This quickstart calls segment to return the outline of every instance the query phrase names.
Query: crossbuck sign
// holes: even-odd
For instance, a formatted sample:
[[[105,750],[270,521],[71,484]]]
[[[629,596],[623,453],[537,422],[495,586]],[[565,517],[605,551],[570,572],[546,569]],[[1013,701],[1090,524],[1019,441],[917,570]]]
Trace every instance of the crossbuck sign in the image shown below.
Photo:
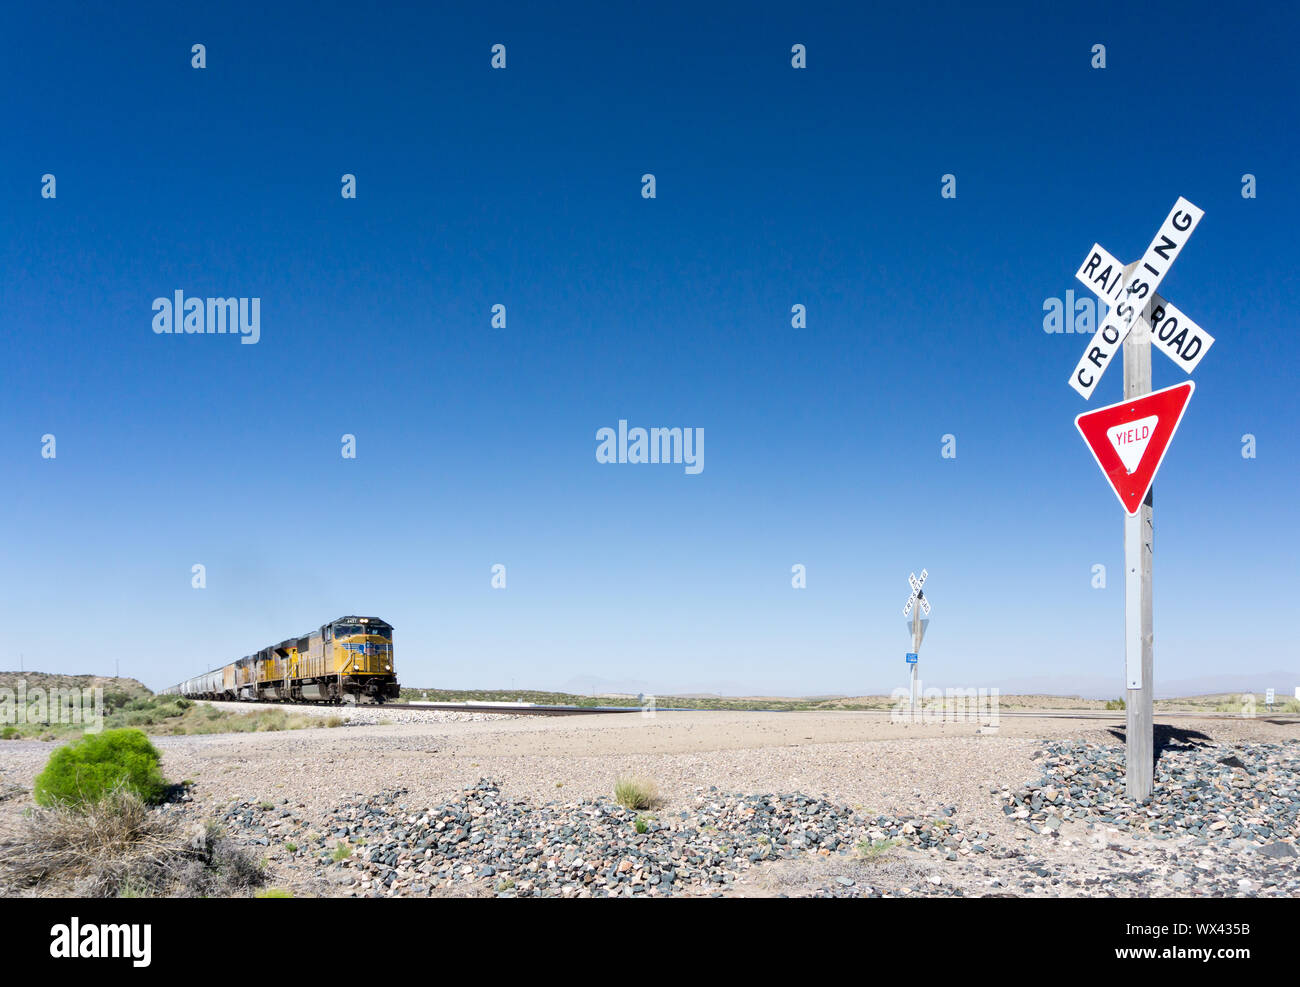
[[[1146,329],[1164,354],[1189,375],[1214,343],[1214,338],[1180,310],[1153,291],[1148,303],[1136,323],[1138,330]],[[1114,306],[1123,291],[1125,281],[1137,266],[1136,261],[1126,267],[1097,243],[1096,243],[1075,276],[1102,300]]]
[[[929,603],[925,598],[922,588],[928,576],[928,571],[924,567],[919,578],[913,573],[909,574],[909,582],[912,592],[902,612],[905,618],[911,616],[913,605],[918,604],[923,614],[928,617],[931,609]]]
[[[1144,315],[1147,322],[1158,322],[1157,333],[1173,319],[1173,326],[1182,325],[1189,335],[1182,337],[1176,351],[1191,347],[1193,336],[1208,340],[1190,355],[1198,362],[1213,341],[1197,326],[1157,295],[1156,290],[1204,215],[1203,211],[1180,196],[1141,259],[1129,268],[1120,268],[1117,261],[1096,244],[1077,275],[1112,305],[1106,318],[1088,345],[1070,378],[1070,386],[1086,399],[1090,399],[1102,375],[1130,332]],[[1177,333],[1176,328],[1171,328],[1169,342]]]

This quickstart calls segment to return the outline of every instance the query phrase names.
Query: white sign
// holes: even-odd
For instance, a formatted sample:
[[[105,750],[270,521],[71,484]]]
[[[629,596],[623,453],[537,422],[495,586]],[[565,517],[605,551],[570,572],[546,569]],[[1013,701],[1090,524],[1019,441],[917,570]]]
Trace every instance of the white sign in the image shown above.
[[[912,592],[903,610],[903,614],[906,618],[911,615],[913,605],[918,603],[922,613],[928,617],[931,608],[923,593],[922,588],[928,576],[927,570],[923,569],[919,578],[913,573],[909,575],[909,582]]]
[[[1157,293],[1153,293],[1150,302],[1143,311],[1135,325],[1145,328],[1150,332],[1153,343],[1178,366],[1190,375],[1215,341],[1213,337],[1175,306],[1168,302]],[[1123,285],[1123,275],[1137,264],[1125,266],[1098,244],[1094,244],[1088,256],[1076,273],[1076,278],[1092,290],[1103,300],[1113,305],[1119,295]]]
[[[1203,216],[1203,211],[1184,198],[1179,198],[1141,259],[1130,273],[1121,273],[1119,286],[1109,285],[1117,293],[1106,317],[1085,350],[1069,380],[1070,386],[1086,399],[1090,398],[1102,375],[1149,302],[1153,301],[1156,290]]]
[[[1266,691],[1266,705],[1270,706],[1274,705],[1275,699],[1275,690],[1269,687]]]
[[[1107,437],[1116,451],[1127,472],[1131,475],[1139,464],[1159,420],[1158,416],[1149,416],[1130,422],[1114,426],[1106,430]]]

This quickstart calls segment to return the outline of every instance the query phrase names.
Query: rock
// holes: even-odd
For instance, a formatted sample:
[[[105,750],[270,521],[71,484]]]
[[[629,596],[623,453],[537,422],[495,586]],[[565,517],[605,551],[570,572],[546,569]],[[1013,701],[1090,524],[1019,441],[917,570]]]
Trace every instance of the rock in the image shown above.
[[[1260,856],[1276,859],[1294,858],[1298,856],[1297,851],[1293,845],[1278,841],[1258,848],[1257,852]]]

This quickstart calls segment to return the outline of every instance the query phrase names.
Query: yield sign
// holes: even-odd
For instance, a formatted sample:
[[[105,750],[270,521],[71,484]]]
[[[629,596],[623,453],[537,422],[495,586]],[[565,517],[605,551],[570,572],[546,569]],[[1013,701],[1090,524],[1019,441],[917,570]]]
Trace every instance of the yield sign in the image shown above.
[[[1128,514],[1135,515],[1143,503],[1194,390],[1194,383],[1190,381],[1078,415],[1075,420],[1077,427]]]

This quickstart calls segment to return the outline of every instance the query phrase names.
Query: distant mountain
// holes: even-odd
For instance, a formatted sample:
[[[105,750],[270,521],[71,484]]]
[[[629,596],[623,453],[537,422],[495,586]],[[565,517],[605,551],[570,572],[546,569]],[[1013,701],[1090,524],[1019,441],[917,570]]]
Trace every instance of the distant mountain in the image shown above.
[[[632,695],[644,694],[651,691],[646,681],[633,679],[610,679],[592,675],[581,675],[572,677],[554,689],[554,691],[576,695],[598,696],[619,694]]]
[[[1296,686],[1300,684],[1300,673],[1279,671],[1244,671],[1240,673],[1226,673],[1179,679],[1161,679],[1158,675],[1155,681],[1155,698],[1172,698],[1231,693],[1262,693],[1268,688],[1274,688],[1278,696],[1293,697]],[[1004,695],[1074,695],[1090,699],[1111,699],[1124,695],[1124,682],[1115,676],[1035,676],[1002,680],[993,683]]]

